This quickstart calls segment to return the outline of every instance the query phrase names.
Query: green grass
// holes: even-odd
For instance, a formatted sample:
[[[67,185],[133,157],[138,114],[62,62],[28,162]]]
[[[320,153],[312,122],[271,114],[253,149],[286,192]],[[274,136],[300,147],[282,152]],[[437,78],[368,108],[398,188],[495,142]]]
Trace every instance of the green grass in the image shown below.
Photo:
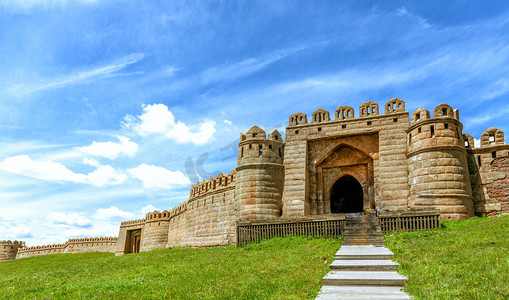
[[[91,298],[182,299],[314,299],[321,286],[321,279],[328,271],[334,255],[340,245],[340,240],[292,237],[283,239],[278,238],[240,248],[234,246],[207,248],[174,248],[116,257],[109,253],[65,254],[37,257],[0,263],[0,299],[63,299]],[[389,233],[385,235],[386,246],[392,250],[401,266],[399,272],[410,278],[404,289],[417,299],[509,299],[509,215],[490,218],[475,218],[463,221],[443,221],[444,228],[429,231]]]
[[[340,241],[336,239],[313,239],[298,237],[278,238],[240,248],[234,246],[206,248],[178,248],[157,250],[149,252],[115,257],[109,253],[63,254],[30,258],[0,263],[0,298],[7,299],[47,298],[52,299],[68,298],[72,299],[85,298],[183,299],[312,299],[316,296],[321,286],[321,279],[329,270],[329,265],[340,245]]]
[[[509,299],[509,215],[485,218],[474,218],[463,221],[443,221],[444,228],[429,231],[392,233],[385,236],[386,246],[392,250],[401,266],[399,272],[409,277],[409,281],[405,286],[405,291],[419,299]]]

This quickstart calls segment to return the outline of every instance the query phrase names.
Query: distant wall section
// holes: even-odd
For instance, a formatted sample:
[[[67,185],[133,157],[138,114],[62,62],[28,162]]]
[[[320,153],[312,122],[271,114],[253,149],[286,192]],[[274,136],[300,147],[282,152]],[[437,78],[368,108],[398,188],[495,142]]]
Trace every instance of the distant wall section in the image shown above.
[[[97,238],[91,238],[69,239],[65,244],[56,244],[39,246],[25,247],[19,249],[16,256],[16,259],[63,253],[80,253],[103,252],[109,252],[114,253],[117,243],[117,237],[99,237]]]

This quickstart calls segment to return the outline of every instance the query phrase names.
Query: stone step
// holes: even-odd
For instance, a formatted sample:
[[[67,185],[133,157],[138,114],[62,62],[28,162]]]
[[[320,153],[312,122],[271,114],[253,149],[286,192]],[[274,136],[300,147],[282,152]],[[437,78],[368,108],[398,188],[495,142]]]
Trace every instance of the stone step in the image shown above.
[[[339,286],[343,285],[354,286],[402,286],[409,279],[406,277],[401,275],[394,271],[330,271],[323,279],[323,286]]]
[[[320,300],[339,299],[406,299],[412,299],[409,295],[402,291],[401,287],[385,286],[323,286],[318,295],[316,299]]]
[[[384,247],[380,247],[371,245],[342,245],[335,255],[336,259],[353,260],[373,260],[392,259],[394,255],[390,250]]]
[[[399,265],[399,264],[390,260],[335,260],[330,266],[331,270],[336,271],[396,271]]]
[[[360,234],[344,234],[344,237],[378,237],[383,238],[383,235],[379,235],[374,233],[364,233]]]
[[[381,241],[363,240],[355,240],[357,241],[353,241],[343,242],[343,245],[348,245],[346,246],[353,245],[369,245],[378,246],[382,246],[385,244]]]
[[[369,246],[367,245],[383,247],[384,245],[384,243],[383,242],[367,241],[357,241],[355,242],[351,242],[343,243],[343,245],[357,245],[361,246],[364,245]],[[371,259],[377,259],[380,257],[375,257]],[[387,257],[383,257],[383,259],[388,259]]]

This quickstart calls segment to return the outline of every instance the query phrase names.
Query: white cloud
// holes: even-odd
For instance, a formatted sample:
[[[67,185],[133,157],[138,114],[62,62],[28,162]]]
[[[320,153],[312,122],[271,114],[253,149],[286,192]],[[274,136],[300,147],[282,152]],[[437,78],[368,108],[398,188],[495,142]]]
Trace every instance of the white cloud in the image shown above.
[[[47,218],[51,223],[56,224],[60,224],[72,226],[85,227],[90,227],[91,225],[91,220],[86,217],[80,215],[76,213],[68,213],[68,214],[61,212],[53,212],[49,214]]]
[[[148,188],[165,189],[170,189],[176,186],[181,186],[190,184],[189,180],[182,172],[178,171],[171,171],[161,167],[150,165],[144,163],[135,168],[129,169],[128,168],[127,172],[137,179],[141,181],[144,187]]]
[[[99,208],[94,215],[94,218],[102,220],[108,220],[114,218],[121,218],[126,219],[133,218],[134,214],[132,213],[120,210],[118,207],[112,206],[111,207],[103,209],[104,208]]]
[[[99,167],[100,165],[100,164],[97,160],[88,158],[84,158],[83,160],[83,164],[84,164],[95,167]]]
[[[101,166],[96,160],[85,159],[84,163],[95,166],[96,170],[88,174],[82,174],[73,172],[63,165],[59,163],[48,161],[42,161],[32,160],[28,155],[20,155],[7,158],[2,162],[0,162],[0,170],[29,177],[47,181],[66,182],[89,184],[100,187],[108,185],[117,185],[125,182],[129,179],[126,174],[116,171],[112,166]]]
[[[142,213],[144,214],[158,210],[152,205],[148,205],[144,207],[141,210]]]
[[[7,172],[44,180],[49,181],[84,183],[87,181],[87,176],[83,174],[77,174],[67,168],[62,164],[49,161],[37,161],[33,160],[27,155],[17,155],[19,156],[8,157],[2,162],[0,162],[0,169]]]
[[[140,116],[136,117],[129,115],[126,116],[123,123],[124,128],[131,128],[133,131],[141,136],[146,136],[154,134],[161,135],[178,143],[185,143],[204,144],[211,140],[216,130],[215,127],[215,122],[211,120],[205,120],[199,124],[198,128],[194,132],[185,124],[179,121],[176,121],[172,112],[168,110],[167,106],[163,104],[155,104],[151,105],[143,105],[143,112]]]
[[[225,122],[223,123],[230,125],[232,125],[232,121],[226,119],[222,121]]]
[[[107,185],[116,185],[124,183],[129,178],[124,174],[117,171],[111,166],[99,166],[96,170],[92,172],[87,175],[88,180],[91,184],[99,187]]]
[[[29,228],[24,226],[17,226],[9,228],[9,231],[8,235],[15,239],[29,238],[33,236]]]
[[[77,148],[80,152],[96,156],[104,157],[112,160],[123,154],[132,157],[136,153],[138,149],[138,145],[134,142],[130,141],[127,137],[117,136],[119,143],[109,142],[98,142],[94,141],[91,145],[83,147]]]

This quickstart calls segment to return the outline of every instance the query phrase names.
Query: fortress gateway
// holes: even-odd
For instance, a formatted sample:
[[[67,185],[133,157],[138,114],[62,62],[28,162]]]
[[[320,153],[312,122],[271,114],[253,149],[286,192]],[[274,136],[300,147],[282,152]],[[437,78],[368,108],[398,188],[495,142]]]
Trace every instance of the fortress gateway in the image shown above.
[[[442,219],[460,220],[481,214],[492,215],[509,212],[509,145],[505,144],[503,131],[491,127],[482,134],[480,148],[474,148],[474,140],[470,135],[462,133],[463,127],[459,119],[459,111],[441,103],[433,111],[433,118],[428,110],[419,108],[410,117],[401,99],[391,99],[384,106],[385,114],[380,115],[378,103],[369,101],[359,107],[359,117],[355,117],[353,107],[339,106],[331,120],[329,112],[323,109],[316,110],[309,121],[306,114],[296,113],[290,116],[284,142],[276,129],[268,134],[256,125],[240,136],[237,168],[228,174],[223,173],[192,186],[188,200],[169,211],[148,213],[145,219],[121,222],[116,255],[175,246],[216,246],[236,243],[236,222],[261,222],[265,220],[307,218],[305,217],[356,212],[373,213],[375,209],[382,211],[401,212],[438,209]]]
[[[479,148],[474,148],[474,138],[464,133],[458,110],[442,103],[433,109],[433,118],[428,110],[419,107],[410,117],[402,100],[394,98],[384,105],[385,114],[379,114],[379,105],[370,101],[359,106],[359,116],[355,117],[353,107],[341,106],[336,110],[333,120],[327,110],[317,109],[308,120],[308,115],[298,112],[290,116],[284,142],[277,130],[268,134],[255,125],[240,136],[237,167],[228,174],[223,173],[192,185],[188,200],[170,210],[149,212],[144,219],[121,222],[117,246],[111,248],[117,255],[160,248],[180,246],[200,247],[232,244],[236,243],[236,227],[239,222],[257,222],[293,220],[307,218],[332,217],[354,212],[374,213],[375,209],[381,212],[402,213],[438,210],[442,219],[461,220],[480,214],[493,215],[509,212],[509,145],[505,144],[503,131],[491,127],[482,134]],[[21,247],[20,252],[26,257],[36,251]]]

